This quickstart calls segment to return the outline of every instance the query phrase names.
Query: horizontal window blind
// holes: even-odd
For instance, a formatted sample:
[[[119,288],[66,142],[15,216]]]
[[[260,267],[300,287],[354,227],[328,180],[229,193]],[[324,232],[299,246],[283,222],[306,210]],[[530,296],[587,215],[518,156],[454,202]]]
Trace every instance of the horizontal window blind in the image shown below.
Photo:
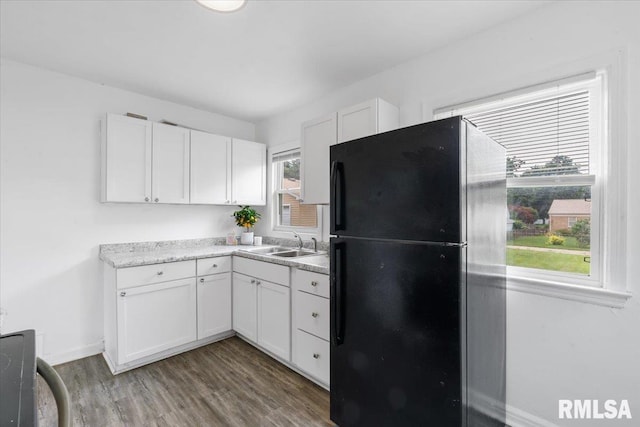
[[[589,174],[590,118],[590,90],[584,89],[575,92],[552,96],[517,104],[476,112],[472,111],[463,115],[480,129],[504,146],[507,152],[509,175],[513,177]]]
[[[277,162],[292,161],[300,158],[301,154],[299,150],[295,149],[296,150],[290,150],[273,154],[272,157],[272,162],[275,163]]]

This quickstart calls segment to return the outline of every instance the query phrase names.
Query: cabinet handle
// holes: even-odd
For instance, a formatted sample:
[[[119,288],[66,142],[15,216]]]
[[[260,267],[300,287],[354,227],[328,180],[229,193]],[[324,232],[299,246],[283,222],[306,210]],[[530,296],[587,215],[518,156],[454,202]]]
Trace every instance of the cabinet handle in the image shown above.
[[[316,281],[312,281],[311,284],[311,286],[316,287],[318,284],[318,282]]]
[[[216,268],[219,266],[217,264],[213,264],[212,268]]]
[[[226,200],[225,203],[228,204],[230,203],[230,200]]]
[[[234,200],[233,203],[236,204],[237,204],[237,200]]]
[[[144,201],[145,199],[145,202],[149,202],[150,198],[149,200],[149,197],[145,197]]]
[[[204,283],[205,279],[204,278],[200,278],[200,282],[203,283]]]
[[[316,318],[320,315],[316,312],[313,312],[312,315],[313,318]]]
[[[314,359],[319,359],[320,357],[321,356],[317,353],[314,353],[313,356]]]
[[[163,275],[163,271],[158,271],[157,274],[158,276],[162,276]]]
[[[159,202],[159,198],[155,198],[154,200],[155,202]]]
[[[256,280],[252,279],[251,282],[251,284],[255,284],[256,282]]]
[[[258,285],[261,285],[261,282],[260,281],[256,281],[257,286]]]
[[[120,292],[120,296],[122,297],[126,296],[126,292],[122,291],[124,292]]]

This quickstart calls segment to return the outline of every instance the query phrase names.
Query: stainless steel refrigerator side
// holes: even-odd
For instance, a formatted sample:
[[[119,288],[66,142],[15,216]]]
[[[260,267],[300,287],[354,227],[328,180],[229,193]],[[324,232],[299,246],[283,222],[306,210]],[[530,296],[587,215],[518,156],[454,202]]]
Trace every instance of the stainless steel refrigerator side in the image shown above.
[[[468,122],[466,128],[467,171],[466,184],[467,208],[466,218],[467,226],[467,262],[466,325],[468,425],[503,426],[505,421],[506,375],[506,250],[505,243],[507,214],[506,195],[506,160],[504,147],[489,138]]]
[[[466,139],[467,129],[463,122],[459,130],[460,134],[459,145],[459,180],[460,184],[459,195],[460,225],[460,240],[466,245],[461,248],[460,276],[459,280],[460,294],[460,355],[461,391],[460,395],[461,401],[461,422],[460,427],[467,427],[473,425],[468,424],[468,400],[467,367],[467,250],[466,246],[467,240],[467,222],[466,218],[467,214],[467,147],[467,137]]]

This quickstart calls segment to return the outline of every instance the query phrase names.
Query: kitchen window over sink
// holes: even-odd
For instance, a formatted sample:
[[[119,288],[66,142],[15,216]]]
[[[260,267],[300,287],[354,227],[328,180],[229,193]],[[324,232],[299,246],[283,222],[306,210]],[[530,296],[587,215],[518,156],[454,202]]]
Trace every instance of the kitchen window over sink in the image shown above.
[[[300,172],[301,162],[301,153],[299,147],[294,149],[282,150],[272,153],[273,211],[273,228],[277,231],[291,231],[319,235],[321,228],[321,216],[320,205],[301,204],[301,176]]]
[[[519,290],[615,306],[623,304],[628,294],[624,294],[624,284],[616,283],[616,256],[624,256],[616,245],[616,236],[622,229],[616,222],[616,190],[608,186],[617,171],[611,169],[612,152],[609,142],[609,97],[606,71],[597,71],[434,111],[434,119],[462,115],[506,148],[507,196],[507,269],[510,287]]]

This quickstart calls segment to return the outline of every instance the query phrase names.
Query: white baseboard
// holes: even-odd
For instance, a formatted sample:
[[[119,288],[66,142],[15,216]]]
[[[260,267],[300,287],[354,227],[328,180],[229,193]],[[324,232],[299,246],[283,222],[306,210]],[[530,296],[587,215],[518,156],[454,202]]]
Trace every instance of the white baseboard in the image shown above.
[[[504,406],[487,395],[468,389],[468,395],[469,405],[478,412],[495,419],[505,419],[508,427],[558,427],[556,424],[508,404]]]
[[[508,426],[513,427],[558,427],[557,425],[547,420],[510,405],[506,405],[506,421]]]
[[[51,366],[57,365],[69,362],[91,356],[102,353],[104,350],[104,341],[100,341],[87,346],[76,348],[67,352],[52,354],[46,354],[41,358],[47,362]]]

